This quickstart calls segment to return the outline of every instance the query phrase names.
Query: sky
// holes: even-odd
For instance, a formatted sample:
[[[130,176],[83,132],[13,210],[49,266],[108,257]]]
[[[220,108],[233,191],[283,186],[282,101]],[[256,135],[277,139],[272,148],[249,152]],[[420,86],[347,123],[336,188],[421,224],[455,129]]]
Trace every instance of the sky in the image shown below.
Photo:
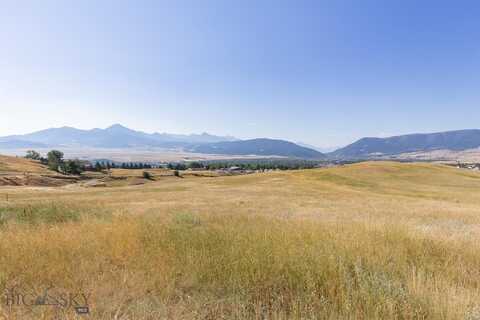
[[[0,136],[26,133],[51,127],[71,126],[86,129],[120,123],[131,128],[148,132],[193,133],[205,132],[242,138],[267,137],[306,143],[321,147],[342,146],[364,136],[387,136],[410,133],[480,128],[480,1],[408,0],[239,0],[106,1],[0,0]]]

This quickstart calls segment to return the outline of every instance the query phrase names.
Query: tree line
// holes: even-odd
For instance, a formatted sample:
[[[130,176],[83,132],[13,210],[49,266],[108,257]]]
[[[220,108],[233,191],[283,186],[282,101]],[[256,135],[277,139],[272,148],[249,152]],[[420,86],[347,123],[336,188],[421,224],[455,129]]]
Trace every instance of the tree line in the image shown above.
[[[81,172],[85,171],[85,165],[81,163],[79,159],[71,160],[65,160],[63,152],[56,150],[52,150],[48,152],[46,158],[42,157],[39,153],[33,150],[29,150],[26,154],[25,158],[30,159],[37,160],[46,165],[52,170],[63,174],[76,175],[80,174]]]
[[[151,164],[136,162],[131,162],[118,164],[118,163],[107,161],[97,161],[94,165],[88,161],[81,161],[77,159],[73,160],[65,160],[63,151],[53,150],[49,151],[46,158],[41,156],[41,154],[34,150],[28,150],[26,154],[25,158],[39,161],[43,164],[48,166],[52,170],[63,174],[76,175],[80,174],[85,171],[96,171],[100,172],[116,168],[129,169],[148,169],[153,168]]]
[[[199,161],[172,163],[167,163],[167,168],[173,170],[185,170],[190,168],[194,169],[217,170],[227,169],[229,168],[236,167],[242,170],[286,170],[309,169],[318,167],[326,162],[322,161],[295,159],[240,159],[238,160],[221,160]]]
[[[218,170],[227,169],[234,167],[244,170],[286,170],[309,169],[318,167],[325,163],[324,161],[295,159],[237,159],[235,160],[217,160],[201,161],[179,162],[171,162],[163,166],[171,170],[180,171],[191,169]],[[100,172],[107,170],[118,168],[125,169],[151,169],[152,165],[147,163],[137,162],[131,162],[117,163],[110,161],[97,161],[93,164],[87,161],[73,160],[65,160],[63,152],[57,150],[53,150],[48,153],[46,158],[42,157],[39,153],[33,150],[28,150],[25,158],[37,160],[46,165],[52,170],[65,174],[72,174],[77,175],[85,171],[96,171]]]
[[[94,167],[96,172],[97,171],[108,170],[117,168],[126,169],[151,169],[152,165],[147,163],[135,162],[130,162],[118,164],[114,162],[104,161],[97,161]]]

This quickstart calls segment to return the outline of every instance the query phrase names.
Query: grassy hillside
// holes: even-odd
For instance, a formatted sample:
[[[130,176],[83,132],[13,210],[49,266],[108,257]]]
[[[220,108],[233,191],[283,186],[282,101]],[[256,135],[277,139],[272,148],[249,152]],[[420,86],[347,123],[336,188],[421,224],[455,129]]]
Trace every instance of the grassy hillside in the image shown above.
[[[63,186],[77,182],[78,178],[70,176],[65,176],[50,170],[46,166],[41,164],[37,161],[29,160],[24,158],[7,156],[0,155],[0,187],[11,186],[21,186],[56,187]]]
[[[51,286],[60,292],[87,292],[93,319],[244,319],[477,319],[480,313],[480,174],[439,165],[374,162],[327,169],[282,172],[228,177],[187,177],[183,179],[159,174],[159,180],[143,185],[95,189],[78,186],[49,190],[17,188],[0,189],[0,284],[4,289],[16,285],[19,290],[39,292]],[[19,319],[60,318],[75,319],[72,308],[39,307],[18,307],[9,309],[0,303],[1,314]]]
[[[7,156],[0,155],[0,174],[15,173],[20,173],[27,172],[31,173],[48,174],[52,172],[38,162],[30,160],[23,158]]]

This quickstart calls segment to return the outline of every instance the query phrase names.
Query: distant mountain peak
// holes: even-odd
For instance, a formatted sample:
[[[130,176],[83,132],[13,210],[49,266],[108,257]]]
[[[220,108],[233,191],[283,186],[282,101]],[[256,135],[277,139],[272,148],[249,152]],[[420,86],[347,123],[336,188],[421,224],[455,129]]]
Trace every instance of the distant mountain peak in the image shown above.
[[[118,124],[114,124],[106,128],[105,130],[125,130],[132,131],[132,130],[122,125],[117,123]]]

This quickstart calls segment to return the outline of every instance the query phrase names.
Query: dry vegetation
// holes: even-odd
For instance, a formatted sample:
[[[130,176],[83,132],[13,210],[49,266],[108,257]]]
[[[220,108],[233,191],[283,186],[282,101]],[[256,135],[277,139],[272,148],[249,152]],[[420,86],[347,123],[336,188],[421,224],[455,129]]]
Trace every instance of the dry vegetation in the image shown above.
[[[480,174],[439,165],[375,162],[325,169],[282,172],[226,177],[175,177],[154,172],[155,180],[148,184],[100,188],[88,188],[78,185],[56,188],[4,187],[0,189],[0,287],[39,293],[51,286],[53,291],[87,293],[92,319],[452,319],[480,319]],[[0,313],[11,319],[78,319],[73,309],[43,306],[7,308],[2,301]],[[119,171],[116,176],[129,175]]]
[[[22,158],[13,157],[0,155],[0,187],[3,186],[64,186],[76,182],[77,178],[73,177],[63,176],[55,172],[49,170],[46,166],[42,165],[37,161],[29,160]]]
[[[174,174],[173,170],[157,168],[153,169],[110,169],[107,173],[93,172],[84,172],[81,176],[88,179],[80,184],[86,187],[120,187],[140,185],[166,180],[169,181],[173,178],[177,179]],[[179,173],[179,178],[198,177],[217,177],[220,175],[212,171],[194,171],[186,170]],[[145,178],[144,173],[148,173],[149,178]]]
[[[29,160],[22,158],[13,157],[0,155],[0,174],[15,173],[22,173],[26,172],[34,174],[34,173],[39,174],[52,174],[52,172],[47,169],[38,162]]]

